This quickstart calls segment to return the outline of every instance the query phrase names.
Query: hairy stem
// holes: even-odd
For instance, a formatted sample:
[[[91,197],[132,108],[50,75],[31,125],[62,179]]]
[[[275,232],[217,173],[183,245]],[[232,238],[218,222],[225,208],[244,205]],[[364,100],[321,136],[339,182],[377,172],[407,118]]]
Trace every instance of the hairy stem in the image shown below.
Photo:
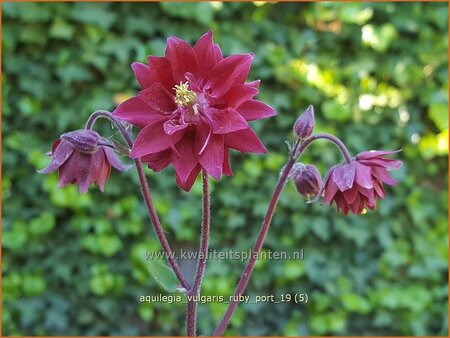
[[[208,248],[210,225],[210,204],[209,181],[207,172],[203,171],[202,173],[203,177],[203,201],[202,214],[203,216],[198,263],[193,288],[190,290],[189,295],[195,297],[199,295],[206,265]],[[186,319],[186,324],[187,336],[196,336],[197,306],[196,300],[188,300]]]
[[[163,249],[170,265],[172,268],[180,283],[180,285],[188,291],[190,288],[176,260],[168,242],[153,203],[150,191],[141,160],[138,158],[134,160],[138,174],[141,189],[146,206],[154,227],[155,231]],[[131,135],[125,128],[110,112],[99,110],[90,115],[85,128],[89,130],[93,128],[95,121],[100,118],[104,118],[110,120],[115,125],[131,149],[133,142]]]
[[[298,147],[299,143],[298,140],[294,147],[292,153],[279,178],[273,193],[264,219],[255,243],[252,249],[250,258],[239,281],[235,291],[233,299],[230,303],[223,318],[214,332],[215,337],[216,336],[222,335],[225,330],[238,303],[237,299],[242,295],[247,285],[254,267],[256,260],[260,253],[266,236],[281,193],[289,177],[289,173],[296,162],[301,151]]]
[[[297,140],[293,147],[288,160],[279,178],[273,193],[264,219],[255,243],[252,249],[250,258],[239,281],[235,291],[234,296],[227,309],[223,318],[214,332],[214,336],[222,335],[227,327],[232,315],[238,304],[237,300],[244,292],[249,280],[257,259],[261,251],[275,211],[281,193],[289,177],[290,172],[292,168],[305,149],[314,141],[320,139],[326,139],[332,142],[338,147],[347,163],[351,163],[351,156],[346,147],[340,139],[332,135],[323,133],[313,135],[303,141]]]
[[[320,139],[325,139],[330,141],[336,145],[341,152],[346,162],[349,163],[352,161],[351,156],[347,148],[343,142],[338,138],[330,134],[322,133],[318,133],[320,134],[315,134],[311,136],[302,143],[301,150],[302,151],[309,145],[314,141]],[[298,157],[301,154],[298,154],[297,159]]]

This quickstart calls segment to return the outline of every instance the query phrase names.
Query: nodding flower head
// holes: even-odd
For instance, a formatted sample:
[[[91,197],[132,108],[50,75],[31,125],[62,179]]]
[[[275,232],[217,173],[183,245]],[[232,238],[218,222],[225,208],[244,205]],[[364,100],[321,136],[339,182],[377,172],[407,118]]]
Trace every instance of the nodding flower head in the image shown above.
[[[246,82],[254,54],[239,54],[223,57],[220,47],[213,43],[212,31],[208,31],[192,47],[187,42],[175,37],[169,37],[164,57],[149,56],[146,64],[135,62],[131,66],[142,89],[136,96],[120,104],[113,113],[115,117],[141,128],[131,151],[131,158],[139,158],[154,171],[159,171],[172,164],[175,170],[177,183],[183,190],[190,190],[201,169],[216,179],[220,179],[222,175],[232,175],[229,159],[229,150],[234,149],[242,152],[265,153],[266,149],[247,122],[277,115],[275,110],[261,101],[253,99],[258,94],[259,81]]]
[[[58,170],[59,180],[58,186],[59,188],[72,183],[77,184],[81,193],[86,193],[90,185],[94,183],[98,183],[101,191],[104,191],[104,186],[110,174],[111,166],[121,171],[129,168],[122,164],[116,156],[111,145],[95,131],[89,130],[79,130],[63,134],[58,140],[54,142],[50,153],[51,161],[47,167],[37,172],[44,174],[48,174]]]
[[[365,213],[366,209],[374,210],[376,207],[377,199],[382,199],[386,196],[383,184],[394,185],[399,183],[389,175],[389,170],[399,168],[403,163],[399,160],[384,158],[384,156],[393,154],[399,151],[367,151],[358,154],[350,163],[334,166],[328,171],[321,190],[318,195],[319,197],[324,191],[324,203],[331,205],[335,202],[339,211],[343,212],[346,216],[350,211],[354,214],[360,214]]]
[[[322,184],[322,178],[317,168],[313,165],[305,165],[301,163],[296,163],[293,168],[291,172],[291,178],[295,185],[297,190],[300,194],[308,199],[316,195],[319,191]]]

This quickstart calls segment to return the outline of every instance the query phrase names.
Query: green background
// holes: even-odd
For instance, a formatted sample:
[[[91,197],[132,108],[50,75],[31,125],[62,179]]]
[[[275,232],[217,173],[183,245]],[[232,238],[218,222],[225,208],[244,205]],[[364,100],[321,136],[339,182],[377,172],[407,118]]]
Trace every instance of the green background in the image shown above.
[[[311,103],[316,109],[316,131],[333,133],[343,139],[352,153],[373,149],[404,149],[399,155],[405,165],[393,174],[401,183],[388,191],[388,197],[379,203],[378,211],[346,218],[327,206],[305,204],[290,182],[285,189],[265,245],[266,250],[290,251],[304,249],[303,261],[259,261],[245,293],[250,296],[289,293],[309,293],[309,304],[240,304],[226,334],[248,335],[447,335],[448,264],[447,217],[448,58],[447,3],[185,3],[3,3],[3,48],[2,167],[3,171],[2,306],[3,335],[183,335],[185,306],[178,304],[140,304],[139,296],[164,293],[147,272],[144,252],[160,250],[140,196],[134,169],[122,175],[114,170],[103,194],[96,187],[80,196],[75,186],[57,190],[57,175],[46,176],[35,173],[49,162],[45,154],[61,133],[81,128],[89,114],[96,109],[113,109],[120,101],[139,90],[129,65],[133,61],[144,61],[147,55],[163,55],[167,36],[176,35],[192,43],[210,28],[225,53],[256,52],[250,79],[262,79],[260,98],[279,111],[278,117],[251,123],[269,150],[268,156],[231,154],[235,176],[213,183],[211,249],[247,251],[256,235],[279,172],[287,157],[286,138],[292,141],[291,128],[297,116]],[[188,195],[176,187],[172,168],[161,173],[148,175],[156,204],[169,239],[175,248],[197,248],[201,216],[201,185],[199,181]],[[202,291],[204,295],[231,295],[245,263],[238,261],[209,261]],[[322,141],[312,146],[301,161],[316,164],[323,173],[341,159],[335,147]],[[199,334],[211,334],[227,305],[210,303],[199,305]],[[107,121],[97,125],[105,136],[116,135]]]

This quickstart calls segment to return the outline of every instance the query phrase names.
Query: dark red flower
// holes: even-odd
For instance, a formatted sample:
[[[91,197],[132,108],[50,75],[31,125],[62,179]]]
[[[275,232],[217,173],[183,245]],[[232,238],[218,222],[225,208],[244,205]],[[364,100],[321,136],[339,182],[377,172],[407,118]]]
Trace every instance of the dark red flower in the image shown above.
[[[209,31],[201,37],[193,47],[183,40],[173,37],[168,38],[165,57],[148,56],[148,64],[133,63],[132,68],[142,89],[136,96],[120,104],[113,113],[116,117],[141,128],[131,151],[131,158],[139,158],[155,171],[159,171],[172,164],[176,172],[177,184],[186,191],[190,190],[197,176],[202,169],[217,180],[223,175],[232,175],[229,160],[229,149],[235,149],[242,152],[265,153],[265,148],[247,122],[276,115],[274,109],[262,102],[254,99],[258,93],[259,81],[245,82],[253,59],[253,54],[236,54],[224,58],[218,45],[213,43],[212,31]]]
[[[90,185],[94,183],[98,183],[101,191],[104,191],[104,186],[110,174],[111,169],[111,165],[121,171],[128,168],[119,161],[109,143],[97,133],[91,130],[79,130],[63,134],[58,140],[53,143],[52,149],[49,155],[52,157],[50,164],[45,168],[37,172],[44,174],[48,174],[58,170],[59,179],[58,186],[60,188],[66,185],[73,183],[77,184],[81,193],[86,193]]]
[[[322,178],[317,168],[313,165],[305,165],[301,163],[296,163],[291,172],[291,177],[295,185],[298,192],[303,196],[309,199],[311,197],[317,195],[322,185]]]
[[[353,159],[351,163],[334,166],[329,171],[324,181],[324,202],[331,205],[335,202],[338,209],[347,215],[349,211],[355,214],[360,214],[364,212],[366,207],[372,210],[376,208],[377,199],[381,199],[385,197],[385,192],[382,184],[394,185],[399,183],[389,175],[389,170],[399,168],[403,163],[399,160],[384,158],[384,156],[396,153],[399,151],[369,151],[360,153]]]

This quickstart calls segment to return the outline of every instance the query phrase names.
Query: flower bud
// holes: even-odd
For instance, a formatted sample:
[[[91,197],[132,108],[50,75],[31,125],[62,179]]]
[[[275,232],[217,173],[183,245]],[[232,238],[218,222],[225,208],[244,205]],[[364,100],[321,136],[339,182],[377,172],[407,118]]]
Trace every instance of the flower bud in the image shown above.
[[[90,154],[94,153],[97,149],[99,144],[98,143],[101,138],[99,134],[94,131],[90,130],[78,130],[70,132],[61,135],[60,139],[70,143],[75,150],[81,153]]]
[[[296,163],[293,169],[291,177],[295,185],[298,192],[303,196],[309,199],[311,197],[316,195],[320,190],[322,183],[322,178],[317,168],[313,165],[305,165],[301,163]]]
[[[314,128],[315,122],[314,113],[314,109],[312,105],[309,105],[305,112],[299,116],[295,123],[293,128],[293,132],[296,137],[300,139],[304,139],[308,137],[312,134]]]

